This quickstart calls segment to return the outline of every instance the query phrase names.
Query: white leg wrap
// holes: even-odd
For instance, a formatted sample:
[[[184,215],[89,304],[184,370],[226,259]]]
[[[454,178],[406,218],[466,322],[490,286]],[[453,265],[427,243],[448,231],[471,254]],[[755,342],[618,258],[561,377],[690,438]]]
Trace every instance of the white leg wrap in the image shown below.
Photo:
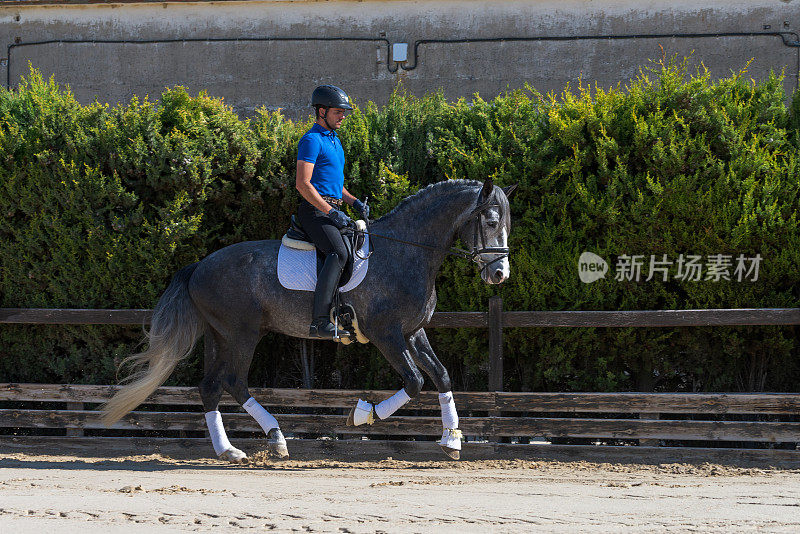
[[[374,421],[373,410],[373,405],[366,401],[359,399],[355,408],[353,411],[353,426],[359,426],[363,424],[367,424],[372,425]]]
[[[441,408],[443,427],[446,429],[457,429],[459,424],[458,416],[453,398],[452,392],[439,393],[439,401]]]
[[[243,405],[244,409],[257,421],[266,434],[273,428],[279,428],[277,420],[267,411],[251,396]]]
[[[221,415],[219,411],[212,411],[205,414],[205,418],[215,452],[218,456],[227,450],[231,449],[232,446],[228,439],[223,426]]]
[[[461,450],[461,445],[462,435],[461,431],[457,429],[453,429],[445,428],[443,431],[443,435],[441,440],[440,445],[448,447],[457,450]]]
[[[404,389],[401,389],[391,397],[377,404],[375,408],[376,415],[381,419],[385,419],[390,416],[410,400],[410,398],[407,394]]]

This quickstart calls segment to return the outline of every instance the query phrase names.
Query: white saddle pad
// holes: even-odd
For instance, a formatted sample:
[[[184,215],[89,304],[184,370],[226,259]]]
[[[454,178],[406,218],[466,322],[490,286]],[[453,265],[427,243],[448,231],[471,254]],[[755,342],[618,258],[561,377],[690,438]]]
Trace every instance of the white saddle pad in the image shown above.
[[[293,290],[314,291],[317,279],[316,251],[310,251],[294,249],[281,244],[278,254],[278,278],[281,285],[286,288]],[[346,285],[341,288],[342,292],[350,291],[359,285],[366,275],[368,267],[368,259],[360,259],[359,256],[366,257],[369,252],[369,236],[365,236],[364,243],[362,247],[355,257],[352,276]]]

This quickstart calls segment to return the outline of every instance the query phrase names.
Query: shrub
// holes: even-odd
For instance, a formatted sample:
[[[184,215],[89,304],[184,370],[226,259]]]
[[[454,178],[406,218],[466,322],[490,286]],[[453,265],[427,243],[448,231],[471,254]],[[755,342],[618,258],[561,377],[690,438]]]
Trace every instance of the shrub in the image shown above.
[[[626,87],[602,90],[581,85],[557,95],[541,95],[530,86],[486,101],[478,96],[448,104],[440,93],[417,98],[398,90],[383,109],[369,103],[351,113],[340,133],[347,157],[347,189],[361,197],[368,195],[375,214],[383,214],[416,189],[444,178],[482,179],[492,175],[500,185],[521,184],[512,202],[511,279],[500,288],[483,285],[473,265],[448,259],[438,279],[439,309],[453,311],[485,309],[489,295],[501,294],[506,310],[603,310],[796,307],[798,299],[798,148],[800,144],[800,92],[787,99],[777,75],[755,84],[740,73],[715,82],[704,70],[689,76],[684,66],[672,63],[645,70]],[[33,70],[14,92],[0,90],[0,257],[0,299],[4,307],[151,308],[175,271],[219,248],[237,241],[280,237],[295,206],[294,173],[297,140],[311,123],[287,121],[280,113],[263,110],[243,122],[221,100],[176,87],[165,91],[156,102],[134,98],[126,105],[79,105],[70,92]],[[506,388],[520,390],[798,390],[799,367],[793,327],[653,329],[513,329],[505,331]],[[116,362],[136,347],[140,330],[105,326],[4,326],[0,331],[3,348],[0,371],[4,381],[113,382]],[[400,381],[374,348],[315,343],[318,386],[398,388]],[[762,256],[758,281],[677,281],[673,264],[667,281],[645,279],[650,255],[675,261],[681,254]],[[486,387],[486,331],[442,329],[430,332],[433,344],[460,390]],[[297,386],[300,377],[297,342],[274,334],[258,347],[250,378],[253,385]],[[609,261],[612,271],[604,280],[584,285],[577,275],[577,260],[582,251],[592,251]],[[640,280],[614,280],[614,269],[623,255],[643,255],[646,267]],[[173,376],[172,383],[195,384],[201,373],[199,352]]]

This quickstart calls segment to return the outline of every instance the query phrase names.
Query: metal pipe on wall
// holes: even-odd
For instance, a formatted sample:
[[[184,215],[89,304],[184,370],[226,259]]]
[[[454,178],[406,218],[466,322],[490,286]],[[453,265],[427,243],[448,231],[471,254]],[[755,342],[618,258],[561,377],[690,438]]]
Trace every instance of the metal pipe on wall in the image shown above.
[[[8,45],[6,64],[7,76],[6,89],[11,89],[10,79],[11,73],[11,53],[13,49],[18,47],[54,44],[161,44],[168,43],[215,42],[277,42],[285,41],[339,42],[343,41],[360,42],[383,42],[386,46],[387,69],[392,73],[397,72],[397,66],[393,71],[389,65],[390,59],[390,43],[387,38],[379,37],[258,37],[239,37],[237,38],[190,38],[135,40],[126,39],[122,40],[76,39],[59,39],[29,42],[12,43]]]
[[[419,46],[427,44],[454,44],[504,42],[530,42],[604,40],[620,40],[686,38],[756,37],[779,37],[783,45],[789,47],[800,47],[800,36],[795,32],[710,32],[706,33],[631,34],[614,34],[592,35],[511,37],[440,39],[421,39],[414,42],[413,49],[414,63],[408,66],[402,63],[393,62],[391,56],[391,43],[385,37],[250,37],[228,38],[196,38],[141,40],[96,40],[84,39],[76,40],[64,39],[14,43],[9,44],[6,63],[7,77],[6,87],[10,90],[11,56],[12,50],[17,47],[53,44],[151,44],[185,42],[221,42],[318,41],[384,42],[386,46],[386,63],[388,72],[395,73],[400,69],[407,71],[415,70],[419,64]],[[797,70],[800,75],[800,50],[797,59]],[[799,84],[796,79],[796,89]]]
[[[688,38],[752,37],[780,37],[783,45],[789,47],[800,47],[800,36],[795,32],[711,32],[709,33],[679,33],[657,34],[615,34],[593,35],[559,36],[510,37],[482,38],[438,39],[421,39],[414,42],[413,49],[414,62],[412,65],[398,64],[395,69],[400,68],[405,71],[410,71],[416,69],[419,63],[419,46],[426,44],[445,44],[511,42],[581,41],[590,40],[624,40],[647,39]],[[800,51],[797,52],[797,73],[800,78]],[[794,88],[798,89],[798,80],[796,76]]]

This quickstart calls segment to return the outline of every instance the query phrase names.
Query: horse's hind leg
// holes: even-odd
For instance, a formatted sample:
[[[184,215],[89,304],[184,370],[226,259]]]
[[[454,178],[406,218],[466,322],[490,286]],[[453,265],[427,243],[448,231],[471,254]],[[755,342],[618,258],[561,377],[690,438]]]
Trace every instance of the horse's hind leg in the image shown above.
[[[223,426],[221,414],[217,408],[223,391],[222,380],[223,363],[219,357],[219,342],[217,334],[208,328],[204,337],[205,350],[204,359],[204,377],[200,384],[199,389],[205,412],[205,418],[214,450],[219,458],[236,463],[242,463],[247,457],[244,452],[232,446],[229,441]]]
[[[447,371],[438,359],[432,349],[426,335],[424,329],[420,329],[408,338],[408,344],[415,362],[429,375],[439,391],[439,401],[442,415],[443,431],[442,439],[439,443],[446,454],[454,459],[460,459],[461,439],[461,433],[458,429],[459,420],[452,394],[450,378]]]
[[[260,336],[257,332],[243,332],[231,337],[236,341],[227,341],[222,344],[222,359],[224,363],[221,376],[221,385],[259,424],[266,434],[269,453],[282,458],[289,457],[286,442],[276,419],[253,398],[249,391],[247,384],[247,378],[254,351]]]

